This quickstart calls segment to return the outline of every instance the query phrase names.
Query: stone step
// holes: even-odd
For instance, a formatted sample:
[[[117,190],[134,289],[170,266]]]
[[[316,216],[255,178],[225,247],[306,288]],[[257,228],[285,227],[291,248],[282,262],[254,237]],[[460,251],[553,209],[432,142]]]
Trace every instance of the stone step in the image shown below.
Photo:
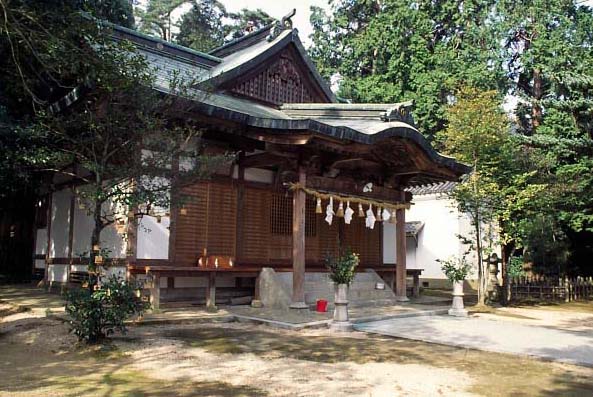
[[[349,308],[372,307],[377,307],[392,306],[402,304],[395,299],[391,298],[384,299],[372,299],[361,301],[349,301]],[[327,307],[329,311],[333,310],[334,306],[333,302],[329,302]],[[316,303],[309,303],[310,310],[316,310]]]
[[[371,269],[362,273],[357,273],[349,289],[348,296],[349,301],[354,305],[394,304],[395,300],[395,296],[389,285],[384,282],[376,272]],[[335,291],[335,285],[330,279],[328,273],[306,273],[304,286],[305,294],[305,303],[313,305],[318,299],[323,299],[333,304]],[[282,296],[282,301],[289,301],[284,303],[282,307],[289,305],[292,288],[292,274],[287,272],[285,273],[277,273],[270,269],[266,273],[266,281],[262,283],[265,300],[270,304],[279,300],[278,296]],[[376,289],[377,282],[385,285],[385,289]]]

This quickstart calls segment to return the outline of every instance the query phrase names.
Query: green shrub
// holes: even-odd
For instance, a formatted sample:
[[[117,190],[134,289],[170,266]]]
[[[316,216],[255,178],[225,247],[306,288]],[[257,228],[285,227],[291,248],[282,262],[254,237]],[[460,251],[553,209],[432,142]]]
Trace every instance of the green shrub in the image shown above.
[[[510,258],[508,266],[508,276],[512,278],[525,276],[524,265],[524,260],[523,256],[514,256]]]
[[[354,253],[350,249],[346,249],[344,254],[339,256],[338,258],[334,258],[330,255],[326,255],[325,262],[330,274],[330,279],[337,284],[351,284],[355,275],[355,270],[359,263],[359,255]]]
[[[467,276],[471,273],[472,268],[469,262],[468,263],[464,256],[460,258],[453,256],[445,260],[436,259],[441,265],[441,269],[451,283],[465,280]]]
[[[70,290],[65,293],[66,301],[66,311],[70,318],[70,330],[82,341],[89,343],[96,343],[117,331],[125,333],[126,329],[124,322],[133,316],[141,315],[145,310],[149,308],[149,304],[138,297],[139,288],[137,284],[119,279],[116,276],[112,276],[97,289],[93,291],[85,288]]]

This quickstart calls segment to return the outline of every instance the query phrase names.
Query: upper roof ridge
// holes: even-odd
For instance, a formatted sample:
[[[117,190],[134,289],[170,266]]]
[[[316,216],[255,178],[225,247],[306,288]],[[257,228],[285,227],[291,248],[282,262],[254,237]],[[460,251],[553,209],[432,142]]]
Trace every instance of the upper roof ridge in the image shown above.
[[[265,40],[271,41],[275,39],[282,30],[292,29],[292,22],[291,18],[297,13],[295,8],[291,12],[284,16],[280,20],[276,20],[269,24],[255,31],[233,40],[208,52],[210,53],[208,54],[219,57],[224,57],[228,55],[250,46],[260,41]]]

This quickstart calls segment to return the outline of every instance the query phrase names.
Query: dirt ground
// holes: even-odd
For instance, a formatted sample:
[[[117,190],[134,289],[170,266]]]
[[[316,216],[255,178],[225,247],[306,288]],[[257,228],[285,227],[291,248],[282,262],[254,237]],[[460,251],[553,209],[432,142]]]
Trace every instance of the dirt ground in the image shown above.
[[[0,302],[0,396],[231,396],[589,396],[593,395],[593,369],[538,361],[511,355],[497,354],[357,333],[336,336],[325,330],[287,331],[237,323],[134,326],[127,335],[114,338],[110,343],[100,347],[86,347],[78,344],[73,336],[68,334],[66,325],[56,317],[27,316],[27,312]]]

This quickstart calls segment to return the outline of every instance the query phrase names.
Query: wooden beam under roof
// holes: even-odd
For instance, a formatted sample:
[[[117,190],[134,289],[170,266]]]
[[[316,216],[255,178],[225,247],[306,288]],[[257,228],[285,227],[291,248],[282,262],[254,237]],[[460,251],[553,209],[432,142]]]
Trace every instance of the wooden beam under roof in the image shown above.
[[[246,156],[240,161],[242,166],[246,168],[256,167],[271,166],[286,163],[289,159],[285,156],[269,152],[264,152],[257,154]]]
[[[357,182],[347,179],[335,179],[318,176],[309,176],[307,179],[306,187],[312,189],[332,193],[341,194],[363,198],[373,199],[379,201],[397,203],[401,202],[402,193],[408,203],[411,199],[412,195],[399,189],[380,186],[373,184],[372,191],[364,192],[364,186],[369,181],[363,181]]]

